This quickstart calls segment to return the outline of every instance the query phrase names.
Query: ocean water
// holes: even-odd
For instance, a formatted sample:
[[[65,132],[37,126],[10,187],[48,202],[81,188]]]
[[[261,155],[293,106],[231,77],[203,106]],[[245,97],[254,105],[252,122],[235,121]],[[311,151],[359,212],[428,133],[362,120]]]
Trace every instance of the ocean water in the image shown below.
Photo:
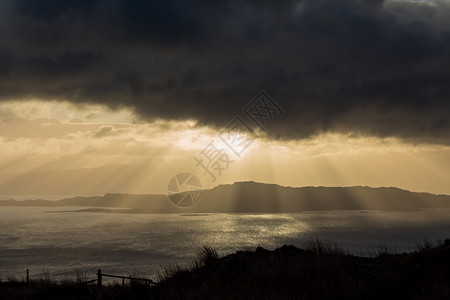
[[[66,198],[70,198],[78,196],[76,195],[0,195],[0,201],[13,199],[18,201],[31,200],[45,199],[46,200],[53,201],[60,200]],[[85,195],[88,196],[90,195]]]
[[[361,212],[357,211],[313,212],[298,214],[185,214],[161,215],[139,214],[118,214],[71,212],[81,207],[48,208],[22,207],[0,207],[0,279],[4,280],[11,276],[21,277],[29,267],[31,277],[40,277],[47,273],[54,278],[59,279],[81,273],[94,280],[96,271],[100,268],[106,273],[122,275],[139,275],[154,279],[161,268],[176,264],[185,264],[194,258],[199,247],[209,245],[215,248],[222,255],[259,246],[272,249],[288,244],[301,247],[304,243],[312,238],[334,241],[356,255],[365,254],[367,249],[379,245],[388,245],[393,252],[415,251],[417,245],[426,237],[433,239],[444,239],[450,237],[450,210],[429,209],[411,212]],[[62,208],[67,212],[59,212]]]

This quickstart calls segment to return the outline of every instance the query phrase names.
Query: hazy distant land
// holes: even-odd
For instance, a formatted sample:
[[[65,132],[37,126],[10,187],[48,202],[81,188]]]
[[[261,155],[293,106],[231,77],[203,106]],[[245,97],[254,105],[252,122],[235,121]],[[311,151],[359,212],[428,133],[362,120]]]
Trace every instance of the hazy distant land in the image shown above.
[[[372,210],[395,211],[416,210],[426,208],[450,208],[450,196],[411,192],[396,188],[375,188],[359,186],[351,187],[305,187],[299,188],[285,187],[273,184],[267,184],[252,182],[240,182],[229,185],[221,185],[209,190],[204,190],[201,200],[193,206],[188,208],[179,208],[170,203],[166,195],[107,194],[103,196],[81,197],[68,198],[56,201],[42,200],[33,200],[17,201],[12,199],[0,201],[0,206],[29,206],[52,207],[79,206],[93,208],[80,210],[83,211],[121,213],[294,213],[306,211],[361,210]]]

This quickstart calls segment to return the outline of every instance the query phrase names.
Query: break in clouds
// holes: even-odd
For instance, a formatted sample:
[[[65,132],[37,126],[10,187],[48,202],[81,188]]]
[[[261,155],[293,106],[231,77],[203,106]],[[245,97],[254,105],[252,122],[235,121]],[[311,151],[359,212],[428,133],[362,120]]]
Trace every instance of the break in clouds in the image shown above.
[[[76,103],[105,104],[113,108],[131,106],[142,119],[196,119],[201,124],[220,127],[225,125],[263,88],[287,111],[285,117],[271,124],[267,133],[275,138],[300,139],[327,132],[350,133],[384,137],[389,136],[402,138],[408,141],[450,144],[450,3],[446,1],[315,0],[291,1],[256,1],[252,0],[228,1],[195,0],[191,1],[85,0],[5,0],[0,2],[0,101],[36,99],[49,100],[66,100]]]

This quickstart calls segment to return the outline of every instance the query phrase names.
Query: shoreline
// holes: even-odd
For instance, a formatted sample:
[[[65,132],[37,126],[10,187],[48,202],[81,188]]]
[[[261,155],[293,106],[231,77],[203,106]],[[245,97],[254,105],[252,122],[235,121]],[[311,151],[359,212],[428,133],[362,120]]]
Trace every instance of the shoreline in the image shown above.
[[[33,299],[45,296],[45,299],[176,299],[238,299],[244,295],[248,299],[296,299],[300,297],[307,299],[326,299],[331,295],[335,298],[355,299],[368,298],[375,299],[398,298],[421,299],[442,299],[450,290],[450,238],[440,242],[425,240],[414,252],[395,254],[389,253],[388,247],[373,249],[373,257],[355,256],[348,253],[336,243],[312,240],[302,248],[286,245],[270,251],[258,246],[255,250],[240,251],[220,257],[213,248],[205,246],[198,250],[196,259],[182,266],[176,265],[163,269],[156,278],[154,286],[138,279],[119,282],[98,286],[93,273],[86,277],[69,278],[61,281],[53,281],[50,276],[30,280],[29,284],[19,279],[11,279],[5,282],[0,282],[0,299],[20,298],[25,299]]]

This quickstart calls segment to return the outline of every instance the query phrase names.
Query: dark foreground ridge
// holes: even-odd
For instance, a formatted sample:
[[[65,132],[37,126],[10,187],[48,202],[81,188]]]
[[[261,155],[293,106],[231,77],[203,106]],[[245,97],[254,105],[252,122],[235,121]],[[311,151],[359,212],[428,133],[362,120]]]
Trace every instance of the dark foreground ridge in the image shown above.
[[[141,195],[119,194],[107,194],[103,196],[66,198],[58,201],[36,200],[18,201],[12,200],[0,201],[0,206],[30,206],[53,207],[76,206],[91,207],[80,211],[119,213],[297,213],[305,211],[360,210],[407,211],[428,208],[450,208],[450,195],[438,195],[426,193],[417,193],[395,188],[376,188],[359,186],[351,187],[308,187],[296,188],[253,182],[237,182],[230,185],[220,185],[212,189],[203,191],[203,195],[200,201],[192,207],[180,208],[170,203],[166,195]]]
[[[0,299],[450,299],[450,238],[444,242],[434,244],[426,241],[416,252],[407,254],[390,254],[380,248],[371,253],[375,257],[359,257],[348,254],[334,244],[312,240],[302,249],[286,245],[273,251],[258,248],[253,251],[242,251],[220,258],[212,248],[204,247],[200,252],[197,260],[184,267],[173,267],[162,272],[156,286],[145,285],[138,282],[131,282],[123,287],[119,284],[112,284],[99,288],[94,284],[87,285],[75,280],[56,283],[48,279],[33,281],[27,286],[20,282],[11,280],[0,284]]]

